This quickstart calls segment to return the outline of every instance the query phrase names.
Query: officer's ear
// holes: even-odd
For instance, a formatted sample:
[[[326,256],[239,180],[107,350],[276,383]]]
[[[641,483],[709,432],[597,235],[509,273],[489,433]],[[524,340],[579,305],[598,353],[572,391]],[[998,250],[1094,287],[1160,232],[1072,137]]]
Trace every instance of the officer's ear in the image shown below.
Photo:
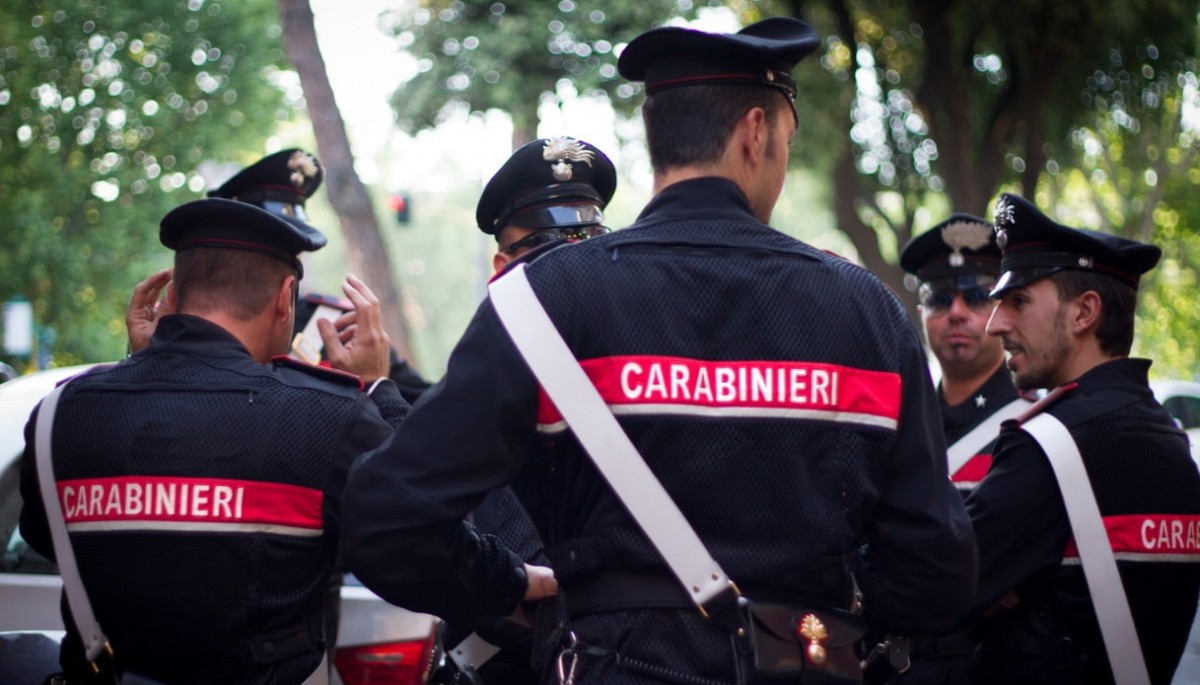
[[[512,257],[498,250],[492,257],[494,274],[498,274],[502,272],[507,265],[514,259]]]
[[[274,318],[283,321],[291,321],[291,318],[294,314],[295,297],[297,292],[298,283],[295,275],[288,275],[283,279],[278,288],[273,305],[274,307]]]
[[[744,158],[754,163],[759,163],[766,155],[771,135],[770,126],[770,118],[762,107],[751,107],[738,122],[735,137],[740,141]]]
[[[1068,323],[1075,334],[1082,335],[1090,331],[1095,331],[1100,325],[1103,305],[1099,294],[1093,290],[1089,290],[1074,298],[1070,303],[1070,310],[1072,318]]]

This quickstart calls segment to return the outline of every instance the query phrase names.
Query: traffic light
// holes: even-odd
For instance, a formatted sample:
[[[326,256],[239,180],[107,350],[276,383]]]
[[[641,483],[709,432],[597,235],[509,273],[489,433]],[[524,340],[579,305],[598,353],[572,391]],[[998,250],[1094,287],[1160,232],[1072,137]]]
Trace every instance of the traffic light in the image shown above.
[[[398,224],[408,224],[410,220],[411,201],[407,194],[399,193],[393,193],[390,198],[390,205],[395,215]]]

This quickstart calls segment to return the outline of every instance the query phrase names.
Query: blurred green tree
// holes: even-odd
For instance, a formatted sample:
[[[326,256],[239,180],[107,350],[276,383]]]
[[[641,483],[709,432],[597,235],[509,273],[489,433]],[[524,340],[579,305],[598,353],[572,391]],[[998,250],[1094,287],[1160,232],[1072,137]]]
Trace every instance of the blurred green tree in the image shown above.
[[[546,99],[557,101],[559,80],[569,79],[579,93],[603,91],[615,96],[613,101],[631,110],[637,88],[617,76],[616,53],[622,44],[648,28],[675,16],[694,16],[697,4],[686,0],[643,0],[597,3],[568,0],[549,2],[542,0],[419,0],[414,6],[384,13],[382,25],[396,36],[399,45],[419,59],[419,74],[397,90],[392,100],[401,126],[410,132],[435,126],[446,111],[460,105],[479,112],[494,108],[508,112],[513,120],[513,148],[536,138],[538,106]]]
[[[1101,0],[1084,6],[1035,0],[827,0],[820,2],[793,1],[772,5],[812,21],[827,38],[822,64],[841,86],[832,98],[825,85],[813,103],[822,121],[838,126],[846,135],[818,139],[814,153],[795,145],[811,162],[825,163],[834,179],[833,198],[839,228],[850,236],[862,263],[902,293],[902,275],[895,263],[898,246],[951,211],[965,211],[987,217],[991,200],[1002,190],[1033,195],[1041,177],[1072,167],[1076,158],[1072,131],[1093,121],[1095,109],[1086,105],[1093,77],[1119,63],[1135,70],[1151,59],[1154,69],[1178,74],[1196,54],[1197,8],[1194,2]],[[1135,99],[1125,102],[1126,111],[1134,117],[1159,108]]]
[[[1196,3],[1177,0],[1103,0],[1085,5],[1022,0],[748,0],[733,2],[674,0],[605,3],[603,11],[582,0],[542,3],[525,0],[420,0],[411,7],[391,13],[389,23],[401,46],[419,58],[421,73],[397,90],[393,100],[399,121],[410,130],[433,126],[450,103],[477,111],[498,108],[512,113],[515,144],[533,138],[538,103],[557,98],[560,80],[568,79],[579,93],[606,92],[617,110],[632,113],[642,89],[619,78],[614,65],[621,46],[640,32],[676,17],[692,18],[708,7],[724,7],[744,25],[775,13],[809,20],[825,38],[816,69],[808,62],[796,70],[802,121],[792,159],[829,180],[829,205],[861,262],[915,304],[896,261],[902,243],[953,210],[988,216],[992,199],[1003,190],[1034,196],[1041,189],[1066,182],[1075,168],[1091,178],[1103,159],[1121,168],[1099,172],[1124,183],[1095,188],[1080,202],[1105,209],[1082,217],[1081,225],[1134,235],[1163,244],[1168,253],[1162,279],[1147,284],[1195,282],[1195,265],[1187,249],[1200,206],[1185,189],[1198,176],[1194,134],[1184,126],[1186,93],[1195,93],[1198,18]],[[1149,335],[1195,330],[1195,306],[1161,296],[1147,304],[1147,316],[1162,322]],[[1195,368],[1195,345],[1170,364],[1176,373]],[[1142,152],[1098,158],[1081,145],[1114,150],[1129,146]],[[1139,191],[1130,186],[1156,177],[1157,186]],[[1045,208],[1053,195],[1036,195]]]
[[[205,185],[196,168],[205,160],[250,162],[263,150],[265,139],[290,115],[283,88],[272,83],[285,64],[275,6],[270,0],[199,0],[120,2],[99,0],[64,3],[34,0],[0,5],[0,225],[0,302],[21,296],[33,303],[36,323],[57,332],[53,359],[60,364],[120,357],[126,348],[123,315],[132,286],[151,270],[169,265],[170,254],[158,244],[158,221],[171,207],[199,196]]]
[[[1194,190],[1200,182],[1200,94],[1196,57],[1182,59],[1163,54],[1155,42],[1148,42],[1131,56],[1116,53],[1088,79],[1082,102],[1092,118],[1076,127],[1071,134],[1073,154],[1070,168],[1046,174],[1037,190],[1042,206],[1055,207],[1063,221],[1158,244],[1165,251],[1160,265],[1143,279],[1137,342],[1138,353],[1156,359],[1156,374],[1187,377],[1200,371],[1200,303],[1194,298],[1200,264],[1200,199]]]

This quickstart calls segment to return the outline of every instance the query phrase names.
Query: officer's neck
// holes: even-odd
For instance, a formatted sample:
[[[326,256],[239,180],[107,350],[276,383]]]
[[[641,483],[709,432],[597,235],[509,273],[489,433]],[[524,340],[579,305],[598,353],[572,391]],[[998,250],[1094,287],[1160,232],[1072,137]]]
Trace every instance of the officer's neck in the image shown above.
[[[267,364],[275,356],[287,353],[286,344],[281,347],[282,333],[276,330],[277,326],[268,310],[246,321],[223,311],[206,311],[204,312],[187,312],[204,319],[222,328],[239,341],[257,363]]]
[[[734,168],[731,164],[717,162],[712,164],[701,164],[675,167],[661,172],[655,172],[654,177],[653,193],[656,195],[666,188],[677,183],[703,177],[719,177],[732,181],[747,198],[756,217],[764,223],[769,223],[773,201],[766,207],[761,199],[762,193],[757,191],[756,178],[743,168]]]
[[[946,405],[951,407],[959,405],[978,393],[980,389],[999,369],[1006,362],[1002,353],[993,364],[970,373],[955,372],[943,366],[943,374],[940,386],[943,399]]]
[[[653,193],[657,194],[666,188],[677,183],[703,177],[721,177],[732,179],[729,174],[724,173],[719,164],[699,164],[674,167],[654,174]]]
[[[1074,381],[1098,366],[1117,359],[1124,358],[1128,355],[1116,355],[1105,352],[1100,346],[1099,342],[1094,336],[1085,340],[1083,344],[1076,345],[1065,357],[1062,364],[1055,371],[1052,388]]]

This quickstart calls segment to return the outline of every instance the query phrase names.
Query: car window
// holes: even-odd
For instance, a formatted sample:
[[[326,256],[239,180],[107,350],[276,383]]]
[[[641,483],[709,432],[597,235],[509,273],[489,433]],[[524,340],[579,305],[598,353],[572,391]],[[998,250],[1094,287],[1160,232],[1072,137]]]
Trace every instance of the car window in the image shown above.
[[[14,531],[7,542],[3,554],[0,558],[0,573],[15,573],[53,575],[58,573],[56,565],[28,546],[17,531]]]
[[[1200,398],[1185,396],[1175,396],[1168,399],[1163,405],[1172,416],[1176,418],[1184,429],[1200,427]]]
[[[0,560],[0,573],[57,574],[56,565],[29,547],[21,536],[17,525],[21,503],[19,488],[19,468],[13,463],[0,479],[0,537],[4,544]]]

